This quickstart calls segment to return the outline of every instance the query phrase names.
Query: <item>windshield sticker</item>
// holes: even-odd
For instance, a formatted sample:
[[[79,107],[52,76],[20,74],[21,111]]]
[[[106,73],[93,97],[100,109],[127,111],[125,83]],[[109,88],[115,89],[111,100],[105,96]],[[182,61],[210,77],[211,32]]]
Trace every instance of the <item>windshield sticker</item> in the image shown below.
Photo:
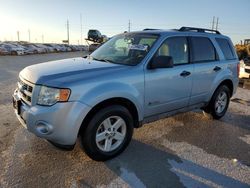
[[[147,51],[148,50],[148,46],[147,45],[139,44],[132,44],[134,45],[130,45],[129,48],[130,50],[134,50]]]

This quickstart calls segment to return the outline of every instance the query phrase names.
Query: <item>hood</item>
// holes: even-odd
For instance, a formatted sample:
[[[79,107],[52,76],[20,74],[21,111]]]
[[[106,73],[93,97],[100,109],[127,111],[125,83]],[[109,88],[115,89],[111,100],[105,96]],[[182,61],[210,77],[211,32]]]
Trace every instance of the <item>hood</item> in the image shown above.
[[[69,82],[77,81],[91,77],[101,76],[103,74],[108,74],[115,70],[127,67],[127,66],[109,63],[91,60],[79,57],[81,58],[76,58],[66,59],[37,64],[35,65],[29,66],[23,69],[20,73],[20,77],[26,80],[35,84],[45,85],[57,87],[64,85]]]

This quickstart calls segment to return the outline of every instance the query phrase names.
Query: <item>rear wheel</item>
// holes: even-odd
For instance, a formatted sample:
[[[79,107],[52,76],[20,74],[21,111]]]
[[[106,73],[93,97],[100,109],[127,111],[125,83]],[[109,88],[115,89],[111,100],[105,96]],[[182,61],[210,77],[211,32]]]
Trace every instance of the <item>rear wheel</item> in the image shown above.
[[[81,141],[83,148],[89,157],[95,160],[100,161],[104,161],[114,157],[121,153],[127,146],[131,140],[133,132],[133,119],[130,113],[125,107],[117,105],[113,105],[102,109],[96,113],[90,121],[88,125],[82,125],[87,126],[84,132],[80,133]]]
[[[217,89],[214,93],[210,102],[208,106],[204,108],[204,111],[211,114],[214,119],[219,119],[224,116],[228,108],[229,103],[230,99],[230,92],[229,88],[225,85],[223,85],[218,88]]]
[[[17,55],[19,54],[15,51],[11,51],[11,55]]]

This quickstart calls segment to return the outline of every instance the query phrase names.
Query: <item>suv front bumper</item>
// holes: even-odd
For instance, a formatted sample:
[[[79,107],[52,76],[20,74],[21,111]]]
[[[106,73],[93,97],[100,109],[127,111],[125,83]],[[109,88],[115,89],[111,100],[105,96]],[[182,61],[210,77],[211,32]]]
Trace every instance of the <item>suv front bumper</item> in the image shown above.
[[[63,145],[74,145],[76,141],[80,127],[84,118],[90,110],[90,107],[80,102],[71,102],[57,103],[52,106],[40,106],[38,105],[30,106],[23,102],[20,98],[16,90],[13,96],[13,104],[17,118],[24,127],[37,136],[51,141],[58,144]]]

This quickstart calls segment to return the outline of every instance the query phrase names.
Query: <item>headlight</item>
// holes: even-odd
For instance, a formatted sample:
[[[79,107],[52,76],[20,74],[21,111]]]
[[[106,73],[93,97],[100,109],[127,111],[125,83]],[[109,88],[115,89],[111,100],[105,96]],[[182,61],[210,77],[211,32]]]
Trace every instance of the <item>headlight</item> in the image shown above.
[[[54,88],[50,87],[42,86],[39,94],[37,104],[40,105],[50,106],[53,105],[58,102],[64,102],[68,101],[70,94],[70,89],[62,89]]]

